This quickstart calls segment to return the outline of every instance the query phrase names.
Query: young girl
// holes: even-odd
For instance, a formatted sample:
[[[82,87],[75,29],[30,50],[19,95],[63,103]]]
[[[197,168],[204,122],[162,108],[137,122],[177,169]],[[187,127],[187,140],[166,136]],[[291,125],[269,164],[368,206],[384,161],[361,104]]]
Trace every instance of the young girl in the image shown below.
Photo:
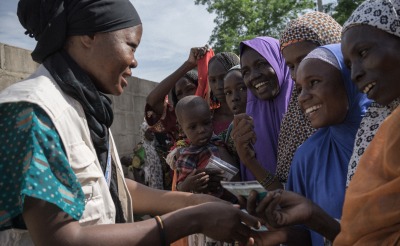
[[[231,68],[227,73],[224,78],[224,92],[227,104],[231,111],[234,115],[241,114],[246,112],[247,94],[247,88],[244,82],[240,68],[240,64]],[[233,139],[231,136],[231,132],[233,128],[233,123],[232,121],[227,130],[220,134],[219,136],[223,139],[227,146],[229,152],[235,159],[235,160],[239,161],[239,157],[236,150]]]
[[[211,58],[208,64],[208,80],[210,91],[210,104],[212,111],[212,118],[213,130],[216,135],[218,135],[224,131],[226,131],[233,119],[233,114],[230,109],[226,101],[224,91],[224,78],[227,72],[233,67],[239,64],[239,58],[236,54],[229,52],[222,52],[217,54]]]
[[[202,47],[198,48],[192,48],[190,51],[189,58],[175,71],[158,84],[150,93],[146,98],[147,103],[145,107],[145,119],[152,131],[166,133],[175,141],[179,140],[178,128],[176,124],[176,118],[173,105],[166,102],[165,98],[171,90],[173,90],[171,102],[175,104],[178,100],[188,95],[194,95],[197,88],[197,73],[193,70],[197,65],[197,61],[203,57],[207,50],[207,47]],[[179,89],[177,96],[177,89]]]

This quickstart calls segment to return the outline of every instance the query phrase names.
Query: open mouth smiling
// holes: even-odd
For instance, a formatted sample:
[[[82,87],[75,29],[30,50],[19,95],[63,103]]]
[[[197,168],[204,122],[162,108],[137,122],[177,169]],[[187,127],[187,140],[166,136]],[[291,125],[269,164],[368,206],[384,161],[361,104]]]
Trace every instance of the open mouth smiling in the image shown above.
[[[365,94],[368,94],[371,90],[376,84],[376,82],[371,82],[373,83],[370,83],[364,87],[363,91],[361,91]]]
[[[254,85],[254,86],[257,90],[261,87],[268,84],[270,82],[268,81],[263,81],[265,82],[261,82]]]
[[[319,105],[315,105],[310,107],[305,110],[305,114],[309,116],[310,115],[322,107],[322,106],[320,103]]]

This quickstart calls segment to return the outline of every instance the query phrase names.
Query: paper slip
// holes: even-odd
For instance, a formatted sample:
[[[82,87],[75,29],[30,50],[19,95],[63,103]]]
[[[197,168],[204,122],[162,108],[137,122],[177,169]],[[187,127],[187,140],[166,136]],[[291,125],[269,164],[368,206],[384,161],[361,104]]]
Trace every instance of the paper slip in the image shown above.
[[[221,184],[223,188],[224,188],[233,194],[237,196],[241,196],[248,197],[251,191],[254,190],[258,192],[259,194],[259,199],[261,199],[265,197],[267,193],[267,190],[257,181],[243,181],[235,182],[221,181]]]

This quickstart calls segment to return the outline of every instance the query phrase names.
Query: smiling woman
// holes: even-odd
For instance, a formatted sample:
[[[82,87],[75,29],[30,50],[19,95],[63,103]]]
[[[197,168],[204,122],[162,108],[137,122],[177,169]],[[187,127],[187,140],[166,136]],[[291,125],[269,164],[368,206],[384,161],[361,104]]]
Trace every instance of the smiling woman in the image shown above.
[[[246,128],[234,126],[233,134],[236,136],[235,141],[241,147],[237,147],[239,156],[244,165],[241,166],[242,180],[252,180],[256,179],[270,185],[272,181],[276,181],[275,184],[279,183],[274,177],[276,166],[277,144],[281,121],[287,109],[293,86],[293,82],[290,76],[290,72],[280,51],[278,40],[270,37],[258,37],[251,40],[244,41],[240,44],[241,58],[241,69],[244,81],[248,89],[246,110],[246,114],[251,117],[254,124],[254,134],[258,137],[253,146],[256,157],[254,158],[251,147],[248,152],[244,150],[249,146],[250,140],[245,138],[248,134],[244,132]],[[256,161],[262,167],[261,171],[254,169]]]
[[[320,47],[313,50],[302,60],[297,71],[296,85],[300,93],[298,99],[301,107],[311,122],[312,126],[319,129],[298,148],[294,156],[288,178],[287,189],[303,195],[317,204],[333,218],[340,218],[344,199],[347,167],[352,151],[355,137],[360,122],[370,102],[364,94],[360,93],[350,79],[350,72],[344,65],[339,43]],[[323,238],[318,233],[311,231],[312,245],[323,245]]]
[[[398,65],[400,61],[400,31],[399,27],[400,17],[400,0],[370,0],[363,3],[357,8],[349,19],[344,25],[342,50],[347,64],[352,68],[352,78],[359,89],[365,91],[369,97],[384,105],[386,110],[391,114],[376,127],[377,131],[361,159],[356,172],[347,190],[343,211],[342,230],[335,241],[336,245],[394,245],[399,243],[400,233],[400,212],[398,208],[400,203],[399,189],[400,185],[399,156],[400,137],[399,132],[399,114],[398,99],[400,95],[400,88],[399,84],[400,72]]]
[[[320,59],[312,59],[310,55],[306,60],[302,61],[300,66],[296,83],[296,89],[299,95],[298,100],[301,108],[306,117],[310,120],[312,127],[319,128],[342,123],[347,115],[348,107],[348,101],[345,88],[340,70],[339,64],[332,59],[322,63]],[[318,49],[321,53],[326,51],[322,49]]]
[[[347,190],[342,210],[336,209],[339,213],[343,212],[340,224],[320,208],[307,199],[293,192],[283,191],[270,192],[257,208],[257,212],[275,228],[298,224],[302,224],[324,236],[338,246],[351,245],[355,246],[364,245],[398,245],[400,236],[400,198],[399,194],[400,178],[399,160],[400,132],[399,128],[400,108],[391,101],[386,107],[388,112],[393,112],[380,124],[371,126],[370,130],[376,132],[369,140],[371,142],[360,160],[357,171]],[[400,44],[400,29],[396,28],[400,20],[400,0],[367,0],[360,5],[344,25],[342,44],[343,55],[347,65],[353,69],[355,64],[354,75],[359,75],[358,79],[352,76],[358,86],[353,85],[353,90],[362,89],[372,82],[385,84],[376,96],[376,100],[390,97],[394,99],[400,97],[399,78],[399,70],[394,68],[386,72],[386,67],[380,65],[385,63],[385,58],[378,62],[374,62],[376,56],[382,56],[392,61],[388,66],[400,63],[400,57],[398,52]],[[328,199],[338,195],[337,190],[325,191],[320,189],[325,185],[331,187],[332,183],[326,183],[328,179],[338,175],[333,172],[325,172],[316,176],[322,181],[309,187],[309,194],[313,195],[319,192]],[[307,173],[321,169],[321,158],[315,158],[313,163],[304,158],[303,169],[305,173],[297,174],[299,180],[308,177]],[[344,142],[349,150],[349,144],[344,141],[347,137],[349,128],[345,128],[341,138],[333,139],[327,148],[330,152],[340,148]],[[344,81],[348,95],[349,111],[345,120],[341,125],[345,124],[352,112],[352,100],[356,99],[355,94],[349,94],[350,84],[348,75]],[[343,63],[343,59],[339,59],[339,51],[325,47],[333,52],[338,59],[342,73],[346,70]],[[319,155],[331,160],[331,152]],[[362,43],[371,45],[366,47],[356,45]],[[339,189],[345,189],[342,180]],[[382,117],[375,113],[369,117]],[[355,127],[350,127],[353,135]],[[361,129],[369,129],[365,127],[361,125]],[[322,127],[312,138],[320,132]],[[314,148],[320,148],[318,144]],[[357,139],[356,145],[360,144]],[[344,173],[345,169],[339,172]]]

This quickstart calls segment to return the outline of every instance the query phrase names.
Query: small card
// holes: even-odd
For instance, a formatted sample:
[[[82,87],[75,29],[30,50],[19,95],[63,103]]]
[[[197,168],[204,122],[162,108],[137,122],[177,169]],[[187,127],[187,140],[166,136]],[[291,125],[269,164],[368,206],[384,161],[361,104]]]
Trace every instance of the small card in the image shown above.
[[[261,199],[265,197],[267,193],[267,190],[257,181],[243,181],[233,182],[225,181],[221,181],[221,184],[223,188],[224,188],[233,194],[237,196],[243,196],[247,198],[252,190],[254,190],[258,192],[259,199]]]

